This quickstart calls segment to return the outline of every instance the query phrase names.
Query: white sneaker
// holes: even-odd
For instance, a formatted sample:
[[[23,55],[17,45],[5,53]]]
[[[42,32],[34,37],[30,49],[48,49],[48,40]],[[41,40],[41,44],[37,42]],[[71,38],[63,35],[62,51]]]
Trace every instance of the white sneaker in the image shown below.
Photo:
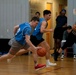
[[[74,58],[75,60],[76,56],[75,54],[73,58]]]
[[[55,66],[58,64],[54,63],[48,62],[47,64],[46,62],[46,67]]]
[[[65,58],[64,57],[64,55],[61,55],[61,59]]]
[[[11,63],[11,59],[7,59],[7,63]]]

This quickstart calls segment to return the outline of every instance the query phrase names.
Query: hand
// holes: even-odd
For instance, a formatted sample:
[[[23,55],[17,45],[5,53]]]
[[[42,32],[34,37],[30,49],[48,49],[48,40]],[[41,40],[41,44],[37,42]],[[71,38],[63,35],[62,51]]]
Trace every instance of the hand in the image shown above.
[[[34,48],[37,50],[41,48],[43,47],[39,46]]]
[[[64,25],[63,28],[67,27],[68,26]]]
[[[51,32],[55,31],[53,30],[55,29],[50,29]]]

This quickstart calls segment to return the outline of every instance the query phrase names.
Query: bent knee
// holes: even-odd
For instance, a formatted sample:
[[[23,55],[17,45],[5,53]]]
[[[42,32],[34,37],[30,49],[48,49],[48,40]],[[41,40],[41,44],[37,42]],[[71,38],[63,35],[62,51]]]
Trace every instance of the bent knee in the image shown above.
[[[9,58],[11,58],[15,55],[9,53],[7,54]]]

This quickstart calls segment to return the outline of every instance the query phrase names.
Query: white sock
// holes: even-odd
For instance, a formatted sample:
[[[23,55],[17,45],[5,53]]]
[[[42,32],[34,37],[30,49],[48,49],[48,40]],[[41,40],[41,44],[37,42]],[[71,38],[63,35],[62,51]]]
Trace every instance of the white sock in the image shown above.
[[[49,59],[47,60],[46,61],[47,65],[49,63],[51,63]]]

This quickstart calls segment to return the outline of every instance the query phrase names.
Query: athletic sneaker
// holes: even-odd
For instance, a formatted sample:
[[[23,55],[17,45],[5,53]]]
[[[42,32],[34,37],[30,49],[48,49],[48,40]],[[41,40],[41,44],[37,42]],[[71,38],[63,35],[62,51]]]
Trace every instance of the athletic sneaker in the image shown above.
[[[11,59],[7,59],[7,63],[11,63]]]
[[[35,67],[36,72],[38,70],[46,67],[45,63],[43,66],[43,64],[39,64],[36,66]]]
[[[61,56],[61,59],[65,58],[64,57],[63,53]]]
[[[74,58],[75,60],[76,56],[75,54],[73,58]]]
[[[46,67],[54,66],[58,65],[55,63],[47,62],[46,65]]]

